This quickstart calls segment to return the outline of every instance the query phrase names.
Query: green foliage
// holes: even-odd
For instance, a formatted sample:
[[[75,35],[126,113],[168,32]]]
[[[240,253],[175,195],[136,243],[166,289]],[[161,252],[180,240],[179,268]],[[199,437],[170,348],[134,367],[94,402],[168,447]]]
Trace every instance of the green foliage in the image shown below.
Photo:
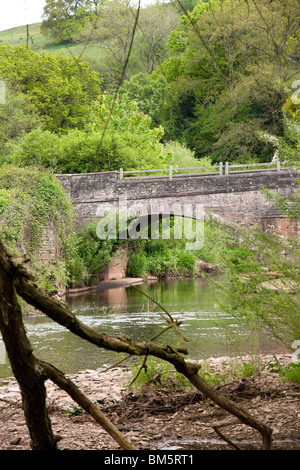
[[[226,261],[226,255],[231,252],[231,248],[235,242],[235,237],[231,235],[229,230],[228,232],[225,227],[224,227],[217,222],[212,219],[204,222],[204,242],[203,247],[199,250],[195,250],[195,255],[204,261],[213,265],[220,266],[218,267],[222,270],[226,269],[227,264]]]
[[[126,95],[127,99],[136,102],[139,110],[152,118],[152,127],[155,126],[161,125],[165,132],[165,138],[171,139],[174,125],[174,113],[176,116],[177,110],[177,106],[176,97],[171,87],[163,76],[159,75],[156,78],[155,74],[150,75],[143,73],[139,73],[139,74],[132,76],[129,80],[125,81],[120,90],[120,95]]]
[[[41,33],[52,38],[56,42],[72,42],[80,37],[86,26],[86,22],[92,17],[93,7],[97,6],[98,1],[79,0],[61,0],[57,1],[53,0],[47,0],[44,8],[43,21],[41,25]]]
[[[6,159],[19,166],[40,166],[51,169],[57,173],[80,173],[118,170],[122,167],[125,170],[155,168],[160,168],[164,161],[159,149],[153,149],[152,144],[145,141],[144,137],[130,132],[116,133],[107,133],[103,140],[100,132],[87,133],[81,130],[71,130],[66,134],[59,136],[53,133],[37,129],[25,135],[22,140],[9,146],[10,156]]]
[[[282,135],[282,105],[284,101],[284,90],[286,85],[291,86],[291,79],[297,71],[295,65],[299,57],[299,41],[298,2],[294,0],[288,4],[279,0],[272,2],[235,0],[231,2],[205,2],[199,1],[189,16],[183,15],[179,25],[170,35],[168,44],[170,56],[161,66],[166,79],[176,95],[178,107],[174,122],[176,129],[175,139],[185,142],[187,146],[195,151],[197,157],[210,155],[213,161],[244,161],[254,157],[262,161],[269,161],[272,155],[272,145],[264,146],[257,136],[257,132],[262,129],[277,135]]]
[[[141,391],[145,387],[150,386],[155,388],[161,386],[171,389],[178,388],[191,388],[190,382],[183,376],[177,372],[171,364],[159,360],[153,357],[148,357],[146,364],[140,372],[142,363],[135,363],[130,367],[132,375],[136,379],[131,386],[135,391]],[[127,386],[130,386],[128,382]]]
[[[282,366],[276,356],[274,356],[274,361],[273,363],[269,363],[268,368],[270,372],[279,374],[282,378],[283,380],[290,381],[297,383],[300,383],[300,363],[290,363],[286,366]]]
[[[76,406],[72,409],[65,412],[67,413],[64,414],[67,414],[71,419],[71,417],[80,415],[83,411],[83,410],[80,406]]]
[[[299,161],[300,141],[300,116],[297,112],[293,113],[289,112],[287,107],[283,106],[285,113],[282,121],[283,129],[283,136],[278,136],[265,132],[259,132],[258,134],[261,140],[266,143],[270,146],[272,146],[279,159],[283,162],[285,161],[290,163]]]
[[[152,357],[148,357],[145,367],[141,369],[142,361],[134,362],[130,367],[131,374],[135,379],[131,386],[136,392],[142,392],[145,387],[159,388],[161,386],[169,388],[183,388],[188,391],[191,387],[190,382],[183,376],[175,370],[171,364],[164,362]],[[224,364],[222,372],[217,371],[212,368],[207,361],[201,361],[201,367],[198,373],[202,379],[206,381],[211,387],[215,387],[221,384],[227,383],[233,380],[256,376],[260,370],[260,364],[255,358],[248,361],[243,360],[239,361],[234,359],[228,364]],[[126,386],[130,385],[129,381]]]
[[[205,167],[212,166],[211,158],[205,157],[198,159],[195,157],[195,153],[184,145],[178,142],[169,142],[164,143],[163,149],[163,153],[168,160],[169,164],[171,164],[176,172],[176,168],[182,168]],[[190,170],[196,172],[201,170]],[[206,170],[211,172],[211,169]]]
[[[136,241],[129,246],[131,253],[129,259],[127,270],[127,275],[132,276],[142,276],[151,275],[159,277],[165,277],[192,276],[195,270],[196,256],[192,251],[186,250],[185,245],[186,239],[175,240],[171,230],[170,240],[161,238],[155,239],[149,239]],[[162,234],[161,227],[160,229],[160,237]]]
[[[39,54],[20,46],[14,47],[7,45],[0,47],[0,76],[11,89],[26,96],[36,114],[40,117],[44,128],[50,131],[59,132],[64,131],[69,128],[82,127],[88,116],[90,103],[99,93],[100,81],[97,73],[91,70],[88,63],[76,61],[63,53],[55,55],[43,52]]]
[[[272,237],[257,231],[252,230],[248,233],[243,232],[223,255],[223,263],[226,274],[220,287],[220,299],[218,303],[220,308],[234,317],[238,322],[248,327],[249,331],[258,332],[264,331],[272,338],[280,342],[290,349],[293,341],[299,338],[300,332],[299,301],[299,248],[297,240],[283,240],[278,237]],[[284,250],[285,256],[281,255]]]
[[[136,137],[138,136],[144,144],[148,144],[154,151],[161,151],[159,142],[163,135],[164,131],[162,127],[153,127],[151,117],[143,113],[139,108],[136,102],[124,95],[120,98],[115,99],[115,97],[104,92],[100,100],[95,101],[92,105],[89,122],[86,126],[87,132],[104,131],[107,127],[108,132],[112,134],[116,133],[121,134],[133,133]]]
[[[284,129],[284,137],[279,137],[261,132],[260,137],[263,141],[267,142],[273,146],[277,155],[283,167],[285,163],[291,164],[291,163],[299,161],[300,137],[300,117],[297,112],[288,112],[291,104],[290,99],[289,99],[284,107],[286,114],[283,121]],[[300,202],[299,197],[299,189],[295,192],[293,196],[288,199],[277,192],[279,191],[274,191],[264,188],[264,194],[267,200],[273,201],[280,210],[283,213],[291,219],[299,219],[300,214],[299,209]],[[299,187],[300,183],[300,179],[298,177],[297,186]]]
[[[169,248],[162,253],[154,253],[147,258],[148,264],[148,272],[153,275],[160,277],[185,276],[189,276],[193,275],[195,266],[195,257],[193,253],[184,249],[173,249]]]
[[[124,95],[121,101],[113,102],[113,97],[105,93],[100,101],[96,101],[92,104],[90,114],[84,130],[77,129],[71,130],[61,135],[55,133],[48,130],[36,129],[26,134],[17,142],[13,142],[8,146],[10,157],[6,159],[19,166],[33,165],[51,169],[57,173],[77,173],[118,170],[122,167],[125,170],[155,168],[161,168],[165,163],[160,142],[163,132],[162,128],[152,128],[151,118],[140,112],[135,102],[131,102]],[[110,112],[114,103],[113,113]],[[108,128],[106,126],[110,116]]]
[[[141,252],[137,253],[132,252],[134,253],[131,253],[129,258],[126,272],[127,276],[132,277],[143,277],[147,273],[148,265],[147,259],[145,253]]]
[[[25,133],[29,132],[37,127],[41,124],[41,118],[36,111],[29,98],[25,95],[21,93],[17,93],[7,87],[6,88],[6,95],[5,104],[0,104],[0,154],[2,157],[3,161],[7,160],[7,146],[10,142],[19,138]]]
[[[36,276],[38,285],[50,292],[56,291],[58,282],[65,286],[69,279],[70,270],[76,254],[76,235],[74,226],[75,220],[74,211],[70,202],[64,191],[54,176],[49,173],[38,170],[34,168],[24,169],[9,166],[0,169],[0,238],[14,256],[22,255],[25,251],[30,259],[30,266]],[[41,258],[40,251],[42,243],[46,241],[49,234],[48,229],[54,230],[57,238],[60,254],[60,258],[47,263]]]
[[[77,237],[78,255],[85,269],[81,273],[81,283],[89,284],[98,279],[101,272],[109,263],[117,250],[124,242],[123,240],[111,239],[101,240],[97,235],[97,226],[98,220],[90,223],[87,227],[85,227],[78,232]]]

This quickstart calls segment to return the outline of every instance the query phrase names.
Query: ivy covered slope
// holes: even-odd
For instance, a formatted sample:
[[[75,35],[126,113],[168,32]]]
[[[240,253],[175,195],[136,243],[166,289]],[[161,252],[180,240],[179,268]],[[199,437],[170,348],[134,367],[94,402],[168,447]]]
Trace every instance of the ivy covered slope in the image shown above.
[[[18,256],[27,254],[30,259],[30,267],[37,280],[37,284],[49,292],[55,292],[59,286],[65,287],[73,275],[76,262],[76,233],[74,227],[75,216],[72,206],[66,194],[54,176],[50,173],[33,168],[24,169],[11,166],[0,168],[0,237],[13,256]],[[54,233],[56,258],[47,255]],[[53,232],[49,232],[49,227],[54,228]]]

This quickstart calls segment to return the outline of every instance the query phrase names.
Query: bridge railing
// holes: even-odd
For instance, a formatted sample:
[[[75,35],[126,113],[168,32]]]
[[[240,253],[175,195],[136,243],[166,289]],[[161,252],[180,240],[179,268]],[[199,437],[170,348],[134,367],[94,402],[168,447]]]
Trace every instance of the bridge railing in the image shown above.
[[[211,166],[204,166],[180,168],[174,167],[170,164],[168,168],[159,169],[141,170],[124,170],[120,167],[119,174],[120,180],[124,180],[124,175],[135,175],[151,173],[157,176],[164,176],[159,173],[167,173],[167,176],[171,181],[174,175],[183,174],[195,173],[195,172],[208,175],[217,174],[220,176],[228,176],[230,172],[235,173],[241,171],[254,171],[273,170],[279,172],[283,169],[294,168],[300,167],[300,162],[282,162],[278,161],[274,162],[246,164],[231,164],[228,162],[221,162],[217,165]]]

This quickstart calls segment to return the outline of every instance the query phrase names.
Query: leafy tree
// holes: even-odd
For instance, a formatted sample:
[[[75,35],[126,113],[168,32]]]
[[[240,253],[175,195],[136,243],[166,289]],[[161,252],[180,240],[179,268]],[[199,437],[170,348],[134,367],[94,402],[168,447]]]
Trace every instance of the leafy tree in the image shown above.
[[[58,43],[65,42],[72,42],[79,38],[87,23],[91,18],[92,14],[95,13],[100,2],[96,0],[91,1],[87,0],[47,0],[44,8],[43,19],[41,26],[41,32],[46,36],[48,36]]]
[[[264,128],[278,135],[282,134],[282,105],[284,101],[284,87],[290,85],[297,68],[299,57],[299,32],[298,11],[299,5],[297,0],[265,2],[261,0],[247,1],[235,0],[231,2],[216,1],[206,2],[200,1],[189,15],[183,15],[179,26],[171,33],[168,45],[171,56],[161,65],[166,78],[177,94],[182,127],[178,127],[178,138],[182,139],[201,156],[211,154],[215,160],[227,157],[226,150],[229,146],[231,158],[248,158],[251,153],[263,159],[270,158],[272,150],[266,155],[257,138],[258,128]],[[244,149],[241,145],[244,141],[248,142]]]
[[[21,93],[16,93],[12,90],[7,89],[5,104],[0,104],[0,154],[4,160],[7,153],[7,146],[12,141],[20,137],[25,133],[29,132],[42,124],[41,119],[36,110],[27,96]]]
[[[269,133],[261,131],[259,135],[262,141],[272,146],[275,150],[275,154],[283,163],[286,161],[290,163],[299,161],[300,139],[300,116],[299,112],[300,106],[300,99],[296,96],[291,95],[287,100],[283,107],[284,116],[282,121],[283,129],[283,135],[279,136],[273,135]]]
[[[41,119],[44,128],[51,131],[58,132],[64,131],[69,128],[83,127],[88,116],[90,103],[99,94],[100,82],[98,74],[90,69],[89,64],[78,62],[63,53],[55,55],[43,52],[39,54],[20,46],[15,47],[8,45],[0,47],[0,76],[8,86],[17,93],[21,93],[27,98],[35,112]]]
[[[112,115],[111,111],[114,97],[106,93],[92,104],[88,121],[84,130],[77,129],[71,130],[61,135],[45,130],[37,129],[27,134],[18,142],[10,145],[10,159],[15,165],[24,166],[34,165],[49,168],[58,173],[74,173],[117,170],[121,167],[126,170],[154,168],[160,168],[166,161],[163,155],[160,140],[163,134],[163,128],[153,128],[151,118],[139,111],[136,103],[130,101],[124,96],[116,102]]]
[[[133,101],[125,94],[115,100],[115,97],[104,92],[100,99],[96,101],[92,104],[89,123],[85,126],[87,131],[103,131],[107,127],[109,133],[125,133],[130,132],[139,137],[153,147],[153,150],[158,148],[160,149],[159,143],[164,131],[162,126],[156,127],[152,127],[152,118],[140,110],[137,103]]]
[[[129,99],[136,102],[140,111],[150,116],[152,120],[152,125],[157,127],[162,126],[165,133],[162,140],[170,140],[176,138],[176,131],[173,130],[176,126],[176,119],[179,113],[178,108],[178,103],[173,89],[162,75],[158,75],[157,77],[143,73],[138,74],[133,76],[123,84],[119,91],[121,95],[125,94]]]
[[[178,13],[177,6],[171,3],[166,3],[166,4],[157,2],[157,4],[149,5],[141,10],[139,18],[138,29],[139,34],[137,36],[135,43],[135,47],[133,51],[133,60],[137,55],[143,66],[143,72],[150,75],[168,56],[167,44],[170,33],[176,28],[180,17]]]
[[[135,19],[135,13],[130,4],[130,0],[106,0],[98,10],[97,17],[97,21],[90,24],[85,33],[85,38],[90,41],[94,41],[95,47],[101,48],[103,52],[102,60],[99,68],[101,76],[105,77],[105,86],[107,90],[114,91],[119,81],[125,64],[127,59],[128,51],[131,42]],[[130,65],[128,63],[123,79],[127,79]]]
[[[86,26],[84,37],[92,46],[101,52],[101,63],[96,65],[104,80],[104,88],[108,91],[114,91],[119,81],[125,65],[132,39],[136,17],[138,16],[137,28],[135,30],[134,39],[129,59],[123,79],[123,83],[132,76],[142,72],[147,74],[152,72],[168,55],[167,44],[169,34],[177,25],[180,16],[175,5],[159,1],[154,5],[142,6],[138,13],[136,6],[129,0],[105,0],[98,9],[95,19]]]

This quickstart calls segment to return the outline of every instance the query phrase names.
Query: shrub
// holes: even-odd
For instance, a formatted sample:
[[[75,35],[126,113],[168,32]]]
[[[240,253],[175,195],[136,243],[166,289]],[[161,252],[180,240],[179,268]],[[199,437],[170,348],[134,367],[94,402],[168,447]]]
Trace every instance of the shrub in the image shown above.
[[[142,277],[146,274],[148,266],[146,255],[142,252],[138,253],[131,253],[129,259],[127,269],[127,275],[130,277]]]

